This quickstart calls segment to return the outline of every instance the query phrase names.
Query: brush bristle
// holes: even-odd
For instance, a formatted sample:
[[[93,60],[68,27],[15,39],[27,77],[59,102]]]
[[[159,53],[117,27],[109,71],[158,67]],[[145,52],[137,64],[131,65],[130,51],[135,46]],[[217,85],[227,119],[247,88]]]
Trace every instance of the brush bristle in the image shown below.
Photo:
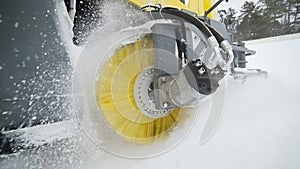
[[[141,113],[136,104],[134,98],[134,86],[137,76],[146,68],[154,65],[154,60],[153,41],[150,35],[139,40],[134,43],[128,44],[122,47],[112,56],[108,62],[106,62],[99,73],[99,80],[97,84],[97,101],[102,114],[103,114],[107,121],[116,132],[130,141],[140,144],[149,144],[159,140],[165,140],[168,136],[168,132],[178,123],[183,121],[187,115],[187,110],[179,108],[174,109],[170,114],[162,118],[155,119],[148,117]]]

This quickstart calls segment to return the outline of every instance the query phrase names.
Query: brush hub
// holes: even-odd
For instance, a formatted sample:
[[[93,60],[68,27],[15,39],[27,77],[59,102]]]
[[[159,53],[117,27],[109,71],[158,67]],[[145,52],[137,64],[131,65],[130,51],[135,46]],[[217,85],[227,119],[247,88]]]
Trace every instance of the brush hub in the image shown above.
[[[173,109],[163,109],[161,110],[156,108],[155,102],[154,99],[154,92],[163,92],[161,91],[156,91],[154,90],[158,90],[153,88],[153,82],[156,77],[157,71],[154,67],[148,67],[143,70],[138,76],[135,82],[134,89],[134,98],[137,106],[142,113],[147,116],[151,118],[162,118],[168,115]]]

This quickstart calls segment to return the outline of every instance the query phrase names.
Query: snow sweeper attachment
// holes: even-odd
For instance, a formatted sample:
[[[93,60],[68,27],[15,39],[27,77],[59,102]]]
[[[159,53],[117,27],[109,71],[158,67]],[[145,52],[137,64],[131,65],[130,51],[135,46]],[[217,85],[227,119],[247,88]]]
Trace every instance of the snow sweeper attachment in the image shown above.
[[[224,77],[232,71],[234,56],[231,42],[226,39],[228,33],[222,24],[208,17],[214,15],[207,13],[209,9],[197,11],[187,7],[180,1],[170,1],[166,0],[160,3],[144,3],[140,1],[128,0],[142,9],[149,19],[139,26],[131,27],[115,32],[112,27],[107,26],[96,32],[87,43],[77,62],[75,73],[77,80],[74,86],[80,88],[82,94],[75,97],[75,102],[81,103],[84,113],[78,115],[81,124],[87,135],[97,144],[105,150],[120,156],[139,158],[148,157],[167,151],[182,140],[194,124],[200,108],[206,109],[198,105],[204,102],[208,105],[206,120],[204,124],[200,142],[205,142],[215,130],[223,111],[225,95],[224,86]],[[207,7],[207,3],[200,8]],[[199,14],[206,14],[201,18]],[[210,6],[216,7],[211,2]],[[197,1],[199,6],[201,1]],[[221,32],[225,32],[224,36]]]

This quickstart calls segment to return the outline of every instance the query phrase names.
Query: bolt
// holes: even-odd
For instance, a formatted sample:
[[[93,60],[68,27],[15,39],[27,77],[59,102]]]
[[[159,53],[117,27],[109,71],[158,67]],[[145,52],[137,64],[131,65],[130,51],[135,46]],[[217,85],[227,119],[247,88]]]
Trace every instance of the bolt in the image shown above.
[[[167,78],[166,80],[166,77],[161,77],[161,81],[164,82],[166,82]]]
[[[202,62],[200,60],[196,62],[195,65],[195,66],[200,67],[198,66],[202,66]]]
[[[205,69],[202,67],[198,70],[199,74],[203,75],[205,73]]]
[[[168,107],[168,103],[166,102],[164,102],[163,105],[164,108],[167,108]]]

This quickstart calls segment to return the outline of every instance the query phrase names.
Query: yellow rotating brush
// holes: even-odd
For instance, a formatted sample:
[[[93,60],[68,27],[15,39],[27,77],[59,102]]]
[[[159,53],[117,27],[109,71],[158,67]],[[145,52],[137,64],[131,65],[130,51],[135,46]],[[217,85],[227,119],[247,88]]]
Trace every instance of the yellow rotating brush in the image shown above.
[[[141,39],[133,43],[127,44],[120,47],[108,61],[101,66],[98,72],[98,78],[96,92],[98,106],[101,112],[114,130],[116,132],[128,140],[140,144],[149,144],[159,140],[163,140],[167,138],[173,128],[179,123],[186,119],[188,109],[180,108],[173,109],[171,113],[164,117],[160,118],[152,118],[143,114],[136,104],[134,96],[134,87],[137,77],[144,69],[154,65],[154,58],[153,43],[151,35],[146,35]]]

